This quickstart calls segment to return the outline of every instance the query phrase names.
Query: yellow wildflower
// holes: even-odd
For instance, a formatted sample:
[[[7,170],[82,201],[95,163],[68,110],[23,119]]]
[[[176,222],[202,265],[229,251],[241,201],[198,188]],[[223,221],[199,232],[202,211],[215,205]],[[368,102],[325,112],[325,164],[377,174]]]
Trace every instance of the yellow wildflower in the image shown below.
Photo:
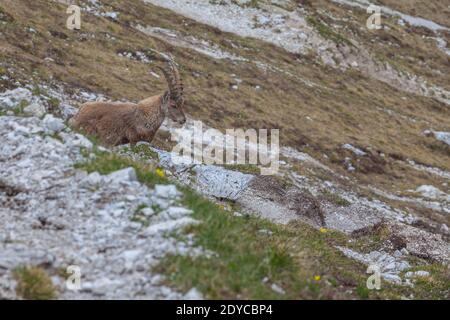
[[[315,281],[320,281],[321,280],[321,276],[319,275],[315,275],[314,278]]]
[[[322,233],[327,233],[328,231],[326,228],[322,227],[318,230]]]
[[[165,173],[163,169],[158,168],[156,169],[156,173],[159,177],[163,178],[165,177]]]

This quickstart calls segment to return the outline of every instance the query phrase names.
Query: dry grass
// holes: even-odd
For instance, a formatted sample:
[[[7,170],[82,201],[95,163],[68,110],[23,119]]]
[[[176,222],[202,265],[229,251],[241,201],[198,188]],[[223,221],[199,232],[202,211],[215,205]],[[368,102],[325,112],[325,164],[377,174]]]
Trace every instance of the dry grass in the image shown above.
[[[25,299],[30,300],[50,300],[55,298],[56,294],[55,289],[52,282],[50,278],[47,274],[42,268],[38,267],[21,267],[14,270],[14,277],[17,282],[16,289],[17,295]]]

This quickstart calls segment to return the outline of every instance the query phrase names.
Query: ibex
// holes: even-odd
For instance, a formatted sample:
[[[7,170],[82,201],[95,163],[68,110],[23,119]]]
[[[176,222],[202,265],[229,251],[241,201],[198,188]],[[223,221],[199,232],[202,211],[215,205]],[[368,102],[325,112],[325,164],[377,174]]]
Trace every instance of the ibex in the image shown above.
[[[184,102],[183,87],[178,70],[172,59],[165,59],[165,63],[164,67],[159,67],[162,71],[168,84],[168,90],[163,94],[152,96],[137,103],[107,102],[91,102],[83,104],[77,114],[70,120],[70,124],[76,129],[82,129],[88,134],[97,136],[104,145],[114,146],[129,143],[133,145],[140,141],[144,141],[151,142],[162,123],[167,115],[174,121],[183,124],[187,121],[183,110]]]

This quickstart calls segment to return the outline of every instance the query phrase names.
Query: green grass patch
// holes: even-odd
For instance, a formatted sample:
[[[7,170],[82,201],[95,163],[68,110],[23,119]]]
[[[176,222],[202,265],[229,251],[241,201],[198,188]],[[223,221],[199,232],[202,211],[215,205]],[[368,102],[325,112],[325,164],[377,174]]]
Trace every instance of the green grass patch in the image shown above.
[[[347,240],[343,234],[331,232],[323,233],[302,223],[298,223],[288,226],[280,226],[255,217],[236,217],[192,191],[187,189],[183,189],[185,195],[182,203],[194,211],[194,217],[204,222],[199,225],[190,227],[185,231],[196,235],[196,244],[217,254],[211,257],[200,257],[195,259],[176,255],[165,258],[155,270],[167,275],[169,283],[186,290],[196,286],[207,298],[220,299],[224,298],[253,299],[312,299],[329,297],[338,298],[344,295],[329,283],[334,282],[339,287],[343,281],[356,284],[365,283],[363,277],[364,269],[357,263],[346,258],[328,243],[329,239],[341,238],[342,243]],[[270,288],[273,282],[284,289],[286,294],[277,293]]]
[[[152,165],[139,163],[130,159],[113,153],[100,152],[95,155],[95,158],[74,165],[78,169],[84,170],[89,173],[97,171],[104,176],[113,172],[127,168],[132,167],[136,170],[137,177],[139,181],[146,184],[151,187],[153,187],[157,184],[167,184],[168,182],[167,178],[156,175],[156,167]]]

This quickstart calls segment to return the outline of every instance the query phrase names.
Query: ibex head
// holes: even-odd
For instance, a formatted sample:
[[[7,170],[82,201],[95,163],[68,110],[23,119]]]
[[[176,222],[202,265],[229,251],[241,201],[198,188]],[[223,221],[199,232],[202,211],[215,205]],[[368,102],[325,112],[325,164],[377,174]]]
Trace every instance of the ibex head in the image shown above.
[[[166,58],[164,67],[159,67],[162,71],[167,81],[169,89],[163,97],[163,103],[167,103],[168,109],[168,114],[171,119],[183,125],[186,121],[186,117],[183,110],[185,101],[184,100],[184,92],[183,86],[179,72],[173,60],[169,58]]]

